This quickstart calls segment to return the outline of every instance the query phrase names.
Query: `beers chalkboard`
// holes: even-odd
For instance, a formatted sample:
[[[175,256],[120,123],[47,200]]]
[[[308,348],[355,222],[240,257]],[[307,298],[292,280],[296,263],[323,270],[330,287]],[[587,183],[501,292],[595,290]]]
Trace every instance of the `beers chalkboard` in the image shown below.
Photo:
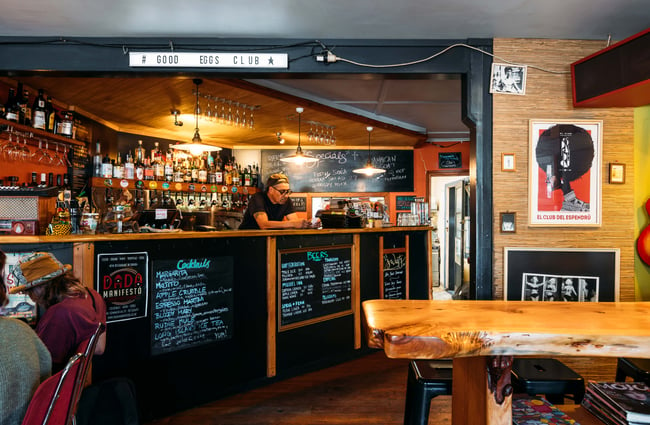
[[[203,257],[199,258],[184,258],[177,260],[164,260],[153,262],[153,277],[151,335],[151,354],[155,355],[231,338],[233,329],[233,277],[234,269],[232,257]]]
[[[280,251],[278,271],[279,282],[278,291],[279,306],[278,310],[279,320],[279,330],[281,331],[345,315],[352,312],[352,277],[351,244],[334,246],[305,248]]]
[[[387,299],[408,299],[407,272],[407,267],[408,257],[405,249],[395,249],[391,250],[385,250],[382,256],[383,261],[382,276],[383,280],[382,289],[382,298]]]
[[[414,191],[413,172],[413,150],[381,150],[371,151],[370,159],[375,167],[383,168],[387,172],[371,177],[354,173],[352,170],[365,167],[368,157],[368,150],[311,150],[303,149],[303,151],[319,159],[316,163],[299,165],[283,162],[281,158],[294,154],[296,150],[261,150],[264,182],[270,174],[281,172],[289,176],[292,188],[294,192],[409,192]]]

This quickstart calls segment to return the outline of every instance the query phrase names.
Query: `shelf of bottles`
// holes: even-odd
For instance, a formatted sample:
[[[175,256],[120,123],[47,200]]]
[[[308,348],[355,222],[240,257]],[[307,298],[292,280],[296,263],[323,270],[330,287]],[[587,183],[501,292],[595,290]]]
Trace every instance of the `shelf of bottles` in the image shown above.
[[[93,171],[92,187],[96,188],[135,189],[178,192],[230,194],[246,195],[255,193],[259,184],[259,166],[251,164],[243,166],[230,159],[224,164],[219,156],[213,157],[208,151],[196,156],[183,151],[169,149],[166,154],[162,153],[157,142],[148,156],[140,140],[133,153],[127,152],[123,157],[120,153],[114,160],[107,155],[96,154],[93,160]],[[101,149],[97,145],[97,152]]]

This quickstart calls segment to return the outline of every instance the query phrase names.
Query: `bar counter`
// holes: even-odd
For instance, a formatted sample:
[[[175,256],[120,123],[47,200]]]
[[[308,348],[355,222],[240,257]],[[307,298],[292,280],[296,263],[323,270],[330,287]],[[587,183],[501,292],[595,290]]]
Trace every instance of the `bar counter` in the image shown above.
[[[97,380],[126,375],[135,382],[144,420],[166,416],[238,392],[334,364],[372,351],[363,338],[361,301],[395,297],[428,300],[431,286],[431,228],[423,226],[350,229],[267,230],[137,233],[53,236],[0,236],[0,249],[8,253],[20,253],[41,250],[51,251],[63,262],[72,264],[74,272],[86,285],[96,287],[109,306],[106,352],[94,360],[93,377]]]

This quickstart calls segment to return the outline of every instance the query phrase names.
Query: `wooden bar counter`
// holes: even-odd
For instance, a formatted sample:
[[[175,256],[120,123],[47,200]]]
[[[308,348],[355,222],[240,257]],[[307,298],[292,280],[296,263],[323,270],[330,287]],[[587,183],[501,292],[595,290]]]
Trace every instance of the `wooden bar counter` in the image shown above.
[[[320,368],[371,352],[363,337],[361,302],[389,294],[411,299],[428,299],[431,281],[431,231],[429,227],[389,227],[385,228],[299,230],[135,233],[57,236],[0,236],[0,250],[17,255],[38,250],[50,251],[63,262],[72,264],[74,272],[85,285],[94,287],[106,299],[109,314],[106,352],[94,359],[93,378],[102,379],[125,375],[135,382],[141,411],[145,420],[169,415],[246,389]],[[402,267],[398,283],[391,272],[381,273],[387,257]]]
[[[368,346],[383,349],[389,358],[420,359],[453,358],[452,424],[457,425],[512,425],[510,374],[513,356],[567,356],[650,357],[650,302],[611,303],[563,302],[391,300],[367,300],[363,304],[367,327]]]

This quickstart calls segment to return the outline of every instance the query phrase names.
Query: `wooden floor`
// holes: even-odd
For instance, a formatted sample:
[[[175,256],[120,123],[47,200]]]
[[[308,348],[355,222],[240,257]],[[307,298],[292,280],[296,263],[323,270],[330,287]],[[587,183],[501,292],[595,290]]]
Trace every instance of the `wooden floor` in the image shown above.
[[[185,425],[189,424],[224,425],[312,425],[327,424],[352,425],[356,424],[371,425],[402,425],[408,361],[387,359],[383,352],[377,352],[365,357],[332,367],[279,382],[226,398],[165,418],[148,422],[143,425]],[[451,396],[440,396],[433,400],[429,424],[451,424]]]

